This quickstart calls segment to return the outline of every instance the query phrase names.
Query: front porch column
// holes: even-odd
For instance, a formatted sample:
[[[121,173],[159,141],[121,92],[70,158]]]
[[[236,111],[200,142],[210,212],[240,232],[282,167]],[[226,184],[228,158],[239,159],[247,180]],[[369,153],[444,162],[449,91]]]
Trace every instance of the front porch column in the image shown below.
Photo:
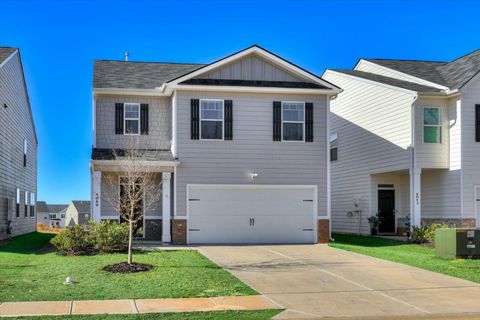
[[[411,205],[410,223],[411,227],[416,226],[421,227],[421,168],[414,168],[410,170],[410,207]]]
[[[162,175],[162,242],[171,242],[170,219],[170,212],[171,214],[170,205],[170,189],[171,172],[163,172]]]
[[[92,211],[91,216],[94,221],[100,222],[101,218],[101,183],[102,175],[101,171],[93,171],[92,174],[92,197],[91,201],[92,205]]]

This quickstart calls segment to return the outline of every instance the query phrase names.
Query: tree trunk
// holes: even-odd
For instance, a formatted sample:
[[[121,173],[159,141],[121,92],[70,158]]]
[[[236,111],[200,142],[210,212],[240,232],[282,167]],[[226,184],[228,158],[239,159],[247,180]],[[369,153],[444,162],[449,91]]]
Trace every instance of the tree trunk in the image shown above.
[[[129,219],[129,235],[128,252],[128,264],[132,264],[132,247],[133,229],[133,224],[132,219]]]

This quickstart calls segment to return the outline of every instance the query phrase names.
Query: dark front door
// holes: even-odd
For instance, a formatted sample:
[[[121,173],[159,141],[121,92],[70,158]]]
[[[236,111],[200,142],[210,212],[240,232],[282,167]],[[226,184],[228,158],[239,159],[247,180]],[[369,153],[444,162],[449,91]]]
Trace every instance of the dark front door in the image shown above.
[[[136,221],[136,222],[133,227],[133,233],[135,238],[141,238],[145,235],[144,234],[142,235],[139,231],[140,228],[143,228],[143,200],[139,200],[134,210],[135,210],[134,214]],[[120,197],[124,198],[124,193],[127,192],[127,186],[121,184],[120,187]],[[128,222],[121,214],[120,216],[120,223]],[[127,217],[130,215],[126,214],[124,215]],[[142,231],[145,232],[145,230]]]
[[[379,229],[379,233],[395,233],[395,190],[378,190],[378,209],[380,221]]]

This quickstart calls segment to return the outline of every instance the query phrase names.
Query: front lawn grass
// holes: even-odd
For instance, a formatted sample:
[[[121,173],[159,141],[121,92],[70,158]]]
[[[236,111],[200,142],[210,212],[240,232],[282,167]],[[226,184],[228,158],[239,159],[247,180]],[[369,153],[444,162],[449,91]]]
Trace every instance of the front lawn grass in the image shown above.
[[[153,265],[154,269],[147,272],[132,274],[115,274],[102,271],[103,266],[126,261],[126,254],[104,254],[92,256],[79,256],[75,257],[61,256],[47,250],[52,235],[40,233],[32,233],[12,239],[9,243],[0,245],[0,301],[22,301],[116,299],[165,298],[247,295],[257,294],[255,291],[196,251],[190,250],[136,251],[133,257],[134,261]],[[72,276],[76,283],[69,286],[63,284],[67,276]]]
[[[23,317],[7,318],[13,320],[59,320],[63,319],[74,320],[151,320],[208,320],[235,320],[239,319],[246,320],[263,320],[270,319],[281,312],[282,310],[257,310],[255,311],[225,311],[203,312],[177,313],[138,314],[130,315],[87,315],[65,316],[53,316],[31,317]]]
[[[460,259],[451,260],[437,257],[435,255],[434,249],[422,245],[406,243],[378,237],[361,236],[337,234],[333,234],[335,242],[329,243],[331,247],[342,249],[374,257],[404,264],[448,275],[479,283],[480,283],[480,260]]]

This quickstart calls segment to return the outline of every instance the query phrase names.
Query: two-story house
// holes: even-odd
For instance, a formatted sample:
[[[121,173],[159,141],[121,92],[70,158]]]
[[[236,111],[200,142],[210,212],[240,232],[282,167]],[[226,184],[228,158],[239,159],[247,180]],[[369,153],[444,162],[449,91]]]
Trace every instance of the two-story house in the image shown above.
[[[44,201],[37,201],[37,224],[41,224],[48,227],[57,228],[65,228],[66,224],[65,222],[66,212],[68,205],[64,204],[48,204]]]
[[[143,150],[145,165],[158,174],[158,182],[162,187],[161,202],[143,216],[144,239],[180,243],[312,243],[329,241],[329,166],[328,119],[330,98],[340,92],[337,87],[306,70],[258,46],[253,46],[208,64],[111,61],[95,60],[93,86],[94,142],[91,163],[92,185],[92,217],[96,220],[109,219],[120,220],[116,211],[103,196],[105,188],[113,188],[105,182],[107,177],[118,177],[118,191],[122,185],[120,160],[112,156],[112,149],[122,150],[131,134],[136,135]]]
[[[334,231],[369,233],[367,218],[378,213],[381,220],[379,231],[383,233],[393,233],[404,227],[406,220],[415,226],[436,222],[444,222],[460,226],[480,226],[480,50],[448,62],[372,59],[360,59],[353,70],[327,70],[322,77],[345,90],[331,103],[331,123],[332,227]]]
[[[0,240],[5,238],[35,231],[35,213],[37,185],[37,139],[22,64],[19,48],[0,47]]]

